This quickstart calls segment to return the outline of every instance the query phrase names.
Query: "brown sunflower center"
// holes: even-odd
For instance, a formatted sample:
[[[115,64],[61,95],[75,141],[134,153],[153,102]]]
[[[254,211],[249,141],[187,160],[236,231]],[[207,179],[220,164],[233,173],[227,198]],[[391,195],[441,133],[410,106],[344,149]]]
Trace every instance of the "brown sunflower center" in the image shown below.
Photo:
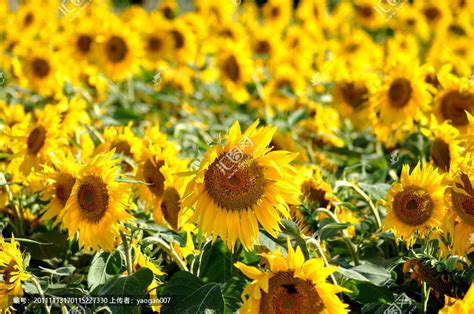
[[[60,178],[57,181],[55,186],[56,196],[64,207],[69,197],[76,180],[72,175],[68,174],[62,174]]]
[[[174,40],[174,45],[176,49],[181,49],[183,46],[184,48],[185,40],[185,39],[182,33],[177,30],[173,30],[172,32],[171,30],[171,34]]]
[[[269,42],[266,40],[259,40],[256,45],[255,52],[258,54],[269,54],[271,48]]]
[[[437,20],[441,17],[441,13],[439,9],[435,7],[429,7],[425,9],[424,8],[423,13],[424,15],[429,22],[433,22]]]
[[[450,160],[451,162],[450,154],[449,145],[441,139],[440,138],[436,138],[433,142],[431,146],[430,154],[432,159],[438,168],[442,169],[444,172],[449,171],[450,167]]]
[[[25,16],[24,21],[24,26],[26,27],[30,26],[33,22],[34,21],[34,17],[33,13],[30,12]]]
[[[283,314],[287,313],[296,314],[315,314],[320,313],[326,308],[312,282],[298,278],[294,278],[293,272],[279,272],[273,277],[269,279],[268,293],[263,293],[261,300],[260,313],[271,314]]]
[[[374,12],[371,6],[359,6],[357,9],[357,14],[366,19],[370,18],[373,16]]]
[[[395,214],[399,220],[406,224],[414,226],[423,224],[430,218],[434,209],[434,203],[429,193],[423,188],[415,186],[408,186],[394,197],[393,208]]]
[[[130,144],[126,141],[122,140],[123,141],[119,141],[113,145],[113,148],[115,148],[117,154],[121,154],[131,157],[133,156],[131,152],[131,148]]]
[[[155,52],[160,51],[163,45],[162,39],[159,38],[154,36],[152,36],[148,38],[148,46],[147,46],[149,51]]]
[[[445,120],[451,120],[452,124],[457,127],[460,126],[464,126],[468,124],[468,119],[465,111],[472,113],[474,112],[474,94],[469,93],[465,94],[462,94],[458,91],[451,91],[442,97],[440,110],[442,115]]]
[[[77,198],[82,217],[92,223],[98,223],[105,214],[107,210],[109,203],[109,196],[106,185],[101,178],[93,175],[90,175],[83,178],[80,183],[77,194]]]
[[[33,154],[37,154],[41,149],[44,146],[46,138],[46,129],[42,126],[38,126],[32,130],[27,139],[27,145],[28,153]]]
[[[434,73],[430,73],[425,76],[425,82],[431,85],[432,85],[438,89],[441,87],[440,83],[436,74]]]
[[[77,40],[77,46],[79,50],[82,54],[87,54],[91,49],[91,47],[93,40],[91,36],[84,34],[83,34],[79,36]]]
[[[273,6],[270,11],[270,14],[272,18],[278,18],[280,16],[281,12],[280,8],[277,6]]]
[[[341,87],[341,91],[344,101],[354,109],[360,108],[364,103],[368,101],[368,89],[364,86],[358,86],[353,83],[343,83]]]
[[[224,61],[223,70],[226,76],[231,80],[235,82],[239,80],[240,76],[240,68],[236,58],[233,54]]]
[[[166,220],[174,229],[178,229],[178,219],[180,208],[180,196],[176,189],[172,188],[168,188],[164,190],[162,197],[161,209],[164,216]]]
[[[452,191],[452,199],[453,207],[461,218],[466,222],[472,226],[474,226],[474,191],[470,182],[468,174],[462,173],[460,177],[462,181],[464,186],[456,182],[457,187],[464,190],[467,194],[455,192],[453,189]]]
[[[204,177],[205,187],[210,197],[222,208],[232,210],[240,210],[253,207],[262,196],[264,192],[266,184],[263,169],[254,159],[244,154],[241,159],[237,161],[230,159],[229,155],[223,154],[209,165]]]
[[[124,39],[119,36],[114,35],[109,38],[105,46],[106,54],[110,62],[115,63],[119,63],[123,61],[126,57],[128,52],[128,48],[127,44]]]
[[[165,179],[163,175],[160,171],[160,168],[164,165],[164,161],[160,160],[155,163],[150,159],[147,159],[144,164],[143,169],[143,180],[150,185],[146,185],[150,191],[156,196],[160,197],[163,193],[164,189],[164,183]]]
[[[50,72],[50,66],[48,62],[45,59],[41,58],[35,58],[31,63],[31,65],[32,71],[34,75],[40,78],[44,78],[47,77]]]
[[[316,188],[313,187],[310,182],[305,182],[302,186],[302,192],[304,196],[310,204],[318,203],[320,208],[321,207],[325,208],[329,205],[329,201],[325,198],[326,191],[322,189]]]
[[[14,259],[13,258],[5,269],[4,268],[3,275],[3,279],[5,283],[5,284],[10,285],[14,283],[14,282],[12,279],[13,275],[11,274],[18,271],[18,266]]]
[[[388,94],[390,103],[392,107],[398,108],[402,108],[406,106],[411,98],[412,93],[412,89],[410,81],[404,78],[396,78],[391,84],[389,88]]]

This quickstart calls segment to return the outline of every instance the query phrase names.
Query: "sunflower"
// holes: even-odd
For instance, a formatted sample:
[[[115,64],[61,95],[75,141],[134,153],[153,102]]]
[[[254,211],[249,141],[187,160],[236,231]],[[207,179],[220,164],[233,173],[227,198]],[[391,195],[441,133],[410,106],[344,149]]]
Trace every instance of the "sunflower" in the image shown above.
[[[355,0],[355,8],[354,12],[356,20],[360,25],[369,29],[374,29],[380,27],[385,21],[389,16],[385,17],[384,15],[377,11],[377,4],[382,4],[382,1],[378,0]]]
[[[277,32],[281,31],[284,27],[288,25],[292,16],[292,1],[288,0],[270,0],[265,3],[263,10],[263,15],[265,24],[273,29]]]
[[[389,147],[400,138],[404,132],[414,131],[415,122],[421,121],[425,121],[425,114],[429,109],[431,98],[430,90],[431,88],[424,80],[423,72],[415,65],[407,59],[389,65],[386,70],[386,75],[381,86],[375,92],[371,100],[371,111],[370,118],[374,126],[373,131],[380,140],[388,140]]]
[[[468,127],[469,123],[466,113],[474,114],[474,85],[470,86],[468,82],[451,74],[441,76],[437,76],[443,89],[436,95],[435,100],[434,113],[440,122],[447,120],[449,120],[451,124],[462,132]]]
[[[440,226],[445,213],[443,197],[445,190],[441,183],[443,176],[440,176],[436,170],[432,165],[425,165],[422,169],[419,162],[413,171],[409,173],[409,165],[403,165],[400,183],[394,183],[388,194],[388,201],[386,205],[388,212],[383,225],[383,230],[392,230],[396,236],[401,238],[407,241],[407,247],[411,247],[415,241],[415,233],[416,231],[421,239],[425,234],[432,229]]]
[[[232,42],[228,41],[223,46],[217,61],[217,65],[222,83],[228,94],[237,102],[244,102],[248,100],[249,96],[245,84],[251,80],[251,73],[252,61],[248,50],[245,46]]]
[[[41,191],[41,199],[45,201],[49,201],[49,204],[45,206],[43,210],[44,214],[42,217],[43,220],[48,220],[56,218],[63,209],[68,200],[77,178],[78,166],[71,153],[69,152],[56,154],[51,159],[51,165],[43,165],[44,169],[39,176],[43,182],[40,187]],[[55,223],[59,222],[57,219]]]
[[[187,171],[187,162],[177,157],[177,151],[175,146],[169,145],[162,147],[153,142],[143,145],[138,162],[138,167],[136,173],[137,180],[145,182],[137,187],[137,193],[139,197],[144,203],[146,212],[153,211],[153,215],[156,222],[162,225],[168,224],[175,229],[179,229],[182,223],[181,199],[185,188],[184,179],[177,174]]]
[[[62,86],[65,78],[59,62],[60,58],[47,43],[44,42],[45,40],[33,41],[29,44],[25,44],[16,48],[15,52],[17,53],[19,62],[13,63],[14,70],[15,74],[18,78],[18,84],[22,87],[31,89],[44,96],[50,96],[55,95],[57,99],[61,94]]]
[[[50,154],[56,151],[60,147],[68,143],[60,132],[60,117],[58,111],[50,107],[36,112],[36,121],[31,121],[30,115],[21,123],[14,125],[7,136],[10,136],[12,140],[11,145],[11,149],[13,153],[12,158],[17,158],[21,159],[20,170],[27,176],[32,169],[38,170],[40,163],[44,163],[50,160]]]
[[[310,167],[305,166],[300,168],[299,171],[300,173],[299,178],[302,178],[300,185],[303,200],[312,208],[335,208],[335,203],[339,201],[338,199],[332,192],[331,186],[324,180],[321,173],[321,169],[315,165],[308,166]]]
[[[104,142],[96,148],[95,153],[98,154],[106,152],[114,149],[116,154],[121,154],[125,158],[122,162],[122,166],[123,170],[129,172],[135,167],[134,162],[137,158],[141,147],[141,142],[137,136],[133,133],[132,126],[132,121],[126,126],[112,126],[105,128],[103,135]]]
[[[238,120],[231,126],[225,146],[217,145],[209,149],[194,176],[187,187],[182,206],[196,209],[194,217],[199,219],[198,225],[205,234],[213,233],[213,242],[219,234],[229,247],[233,249],[235,243],[238,238],[246,250],[252,250],[255,241],[258,241],[259,223],[268,232],[275,237],[278,233],[281,214],[285,217],[289,218],[288,204],[298,204],[299,191],[291,177],[296,175],[296,170],[289,164],[297,155],[284,151],[272,151],[268,146],[276,129],[272,127],[258,127],[258,119],[242,134]]]
[[[138,246],[138,239],[132,244],[134,255],[132,266],[133,271],[136,271],[143,267],[145,267],[151,270],[154,276],[153,280],[148,287],[147,290],[150,296],[150,299],[154,301],[152,307],[153,311],[160,313],[160,303],[158,302],[157,289],[159,283],[155,277],[156,276],[162,276],[166,274],[160,270],[155,264],[152,260],[148,259],[140,250]]]
[[[265,85],[263,92],[268,101],[274,108],[277,112],[282,111],[291,111],[294,107],[295,101],[297,96],[302,94],[305,87],[305,83],[298,74],[297,70],[288,65],[281,65],[272,73],[272,77],[268,84]]]
[[[79,130],[82,125],[86,125],[91,123],[90,117],[87,111],[88,105],[85,99],[76,95],[69,99],[65,97],[60,100],[61,101],[52,107],[56,107],[59,112],[61,119],[61,128],[66,134],[70,136],[74,135],[77,130]]]
[[[473,251],[474,251],[474,247],[470,241],[467,241],[474,232],[474,171],[472,165],[469,165],[467,161],[460,165],[461,169],[458,171],[453,180],[452,186],[447,189],[447,194],[446,196],[448,205],[451,210],[451,216],[448,220],[448,233],[452,234],[453,242],[453,253],[461,255],[466,255]],[[470,156],[469,154],[466,158],[466,160],[472,163]]]
[[[456,170],[457,160],[459,159],[461,151],[461,146],[458,140],[459,135],[459,131],[446,121],[442,124],[438,124],[435,117],[433,116],[429,125],[429,130],[423,130],[422,132],[432,140],[430,151],[430,156],[432,161],[442,173],[453,171],[454,173]]]
[[[374,87],[378,81],[377,77],[369,72],[369,73],[355,69],[352,69],[348,71],[338,71],[338,75],[335,79],[335,85],[332,92],[333,98],[333,105],[339,112],[342,118],[349,118],[355,128],[361,130],[366,128],[370,125],[367,116],[369,115],[370,107],[369,97],[374,91]]]
[[[25,271],[26,265],[24,265],[23,258],[19,249],[19,243],[15,240],[13,234],[10,243],[6,242],[1,235],[0,238],[0,271],[4,277],[0,285],[0,312],[5,311],[6,314],[9,310],[9,308],[12,304],[12,298],[9,296],[23,296],[22,283],[30,278],[30,275]]]
[[[401,9],[397,10],[393,18],[389,19],[387,22],[392,28],[396,30],[396,34],[398,33],[409,34],[413,34],[419,36],[423,41],[428,41],[430,36],[430,29],[428,24],[424,18],[423,13],[422,13],[411,5],[406,5]]]
[[[449,2],[431,0],[425,1],[417,1],[414,6],[421,12],[432,31],[436,36],[442,37],[446,32],[448,26],[452,19],[452,14],[449,8]]]
[[[160,62],[171,56],[173,52],[173,38],[170,33],[162,31],[167,28],[169,23],[158,14],[152,14],[149,19],[153,20],[156,26],[152,27],[147,27],[143,29],[141,36],[141,40],[143,44],[145,57],[149,64],[153,66],[157,66]]]
[[[446,298],[445,305],[439,312],[441,314],[471,314],[474,307],[474,285],[472,284],[462,300],[458,299]]]
[[[325,267],[323,259],[315,258],[306,260],[299,246],[294,251],[288,239],[288,254],[286,258],[280,251],[261,254],[267,262],[267,267],[263,270],[237,262],[235,265],[244,275],[253,280],[244,290],[242,294],[243,305],[240,310],[243,313],[306,313],[310,314],[321,313],[348,313],[347,306],[338,298],[337,293],[349,290],[326,282],[327,277],[336,271],[338,267]]]
[[[197,53],[197,41],[198,39],[192,31],[190,26],[183,21],[183,19],[176,19],[171,22],[171,24],[167,30],[167,33],[172,40],[173,45],[172,50],[173,53],[172,58],[180,64],[186,64],[187,62],[191,62],[195,60]]]
[[[79,246],[96,251],[102,248],[107,251],[112,251],[115,247],[115,241],[120,238],[119,232],[125,229],[118,223],[133,218],[126,211],[130,195],[128,189],[128,185],[124,183],[115,181],[119,167],[118,160],[111,160],[114,150],[104,154],[99,154],[95,157],[87,164],[81,167],[78,171],[76,181],[64,208],[59,215],[59,219],[63,227],[68,229],[69,237],[72,240],[77,232],[78,234]]]
[[[96,48],[95,56],[99,62],[99,66],[107,76],[114,80],[121,80],[136,72],[142,51],[140,41],[137,35],[129,29],[122,23],[120,23],[111,17],[109,20],[109,25],[103,30],[105,34],[97,37],[98,46]]]

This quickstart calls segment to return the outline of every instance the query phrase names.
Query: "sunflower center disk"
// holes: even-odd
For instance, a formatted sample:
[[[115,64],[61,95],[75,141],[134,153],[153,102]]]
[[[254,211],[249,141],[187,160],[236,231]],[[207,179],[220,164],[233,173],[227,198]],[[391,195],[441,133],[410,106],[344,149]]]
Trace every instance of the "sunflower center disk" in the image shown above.
[[[162,45],[163,44],[161,39],[156,37],[150,37],[148,40],[148,50],[149,50],[153,52],[159,51],[161,49]]]
[[[127,54],[128,50],[127,44],[126,43],[121,37],[117,36],[113,36],[107,41],[106,46],[106,53],[109,60],[113,63],[118,63],[124,60]]]
[[[44,146],[46,138],[46,129],[42,126],[37,126],[29,135],[27,139],[27,148],[29,153],[32,154],[37,154],[41,149]]]
[[[235,57],[235,56],[232,55],[225,60],[223,67],[224,72],[229,79],[235,82],[239,80],[240,76],[240,70],[239,65]]]
[[[431,157],[437,166],[444,171],[449,171],[451,158],[450,157],[449,145],[442,140],[438,138],[436,138],[433,142],[431,148],[431,152],[430,150]]]
[[[165,179],[163,175],[160,171],[160,168],[164,165],[164,161],[161,160],[155,163],[151,159],[147,159],[143,167],[143,178],[148,185],[147,186],[150,191],[156,196],[159,197],[163,194],[164,188],[164,183]]]
[[[304,313],[313,314],[322,312],[325,309],[324,304],[314,286],[311,282],[303,279],[293,277],[293,273],[289,272],[280,272],[270,279],[268,293],[263,293],[261,300],[261,304],[260,313]]]
[[[474,112],[474,94],[469,93],[464,95],[457,91],[453,91],[448,93],[442,98],[441,103],[441,113],[445,120],[451,120],[452,124],[457,127],[460,126],[464,126],[468,124],[468,119],[465,111],[472,113]]]
[[[64,207],[69,197],[74,185],[76,181],[76,179],[72,176],[68,174],[63,174],[57,181],[55,188],[56,192],[56,196]]]
[[[82,217],[91,222],[96,223],[104,216],[107,210],[109,202],[109,197],[106,184],[99,177],[91,175],[84,177],[80,183],[77,195],[79,206],[81,210]]]
[[[352,107],[352,108],[357,109],[361,107],[364,102],[368,101],[368,91],[366,87],[364,86],[359,87],[352,83],[346,83],[342,85],[341,90],[344,101]]]
[[[185,39],[182,33],[176,30],[171,31],[171,33],[174,40],[174,45],[176,49],[180,49],[183,48],[185,43]]]
[[[50,67],[49,63],[45,60],[41,58],[36,58],[32,61],[31,65],[33,73],[38,77],[41,78],[47,77],[50,71]]]
[[[326,192],[324,190],[312,187],[310,183],[309,182],[305,182],[302,186],[302,190],[303,194],[310,204],[313,204],[317,202],[320,208],[321,207],[326,208],[329,204],[329,202],[325,197]]]
[[[422,188],[414,186],[408,186],[405,190],[398,193],[394,198],[393,207],[394,212],[399,220],[409,225],[420,225],[426,222],[430,218],[434,208],[434,203],[429,193]]]
[[[167,188],[163,193],[162,197],[161,208],[163,214],[166,220],[174,229],[178,229],[178,219],[180,208],[180,196],[176,189],[172,188]]]
[[[452,200],[453,206],[456,211],[461,217],[463,220],[472,226],[474,226],[474,191],[471,185],[468,175],[463,173],[461,176],[461,180],[463,181],[464,187],[463,187],[458,183],[455,184],[460,188],[463,188],[469,196],[462,193],[457,193],[459,192],[452,191]]]
[[[391,105],[396,108],[401,108],[405,107],[408,103],[411,97],[412,93],[412,89],[410,81],[404,78],[396,78],[391,84],[388,91],[389,99]]]
[[[238,160],[232,160],[229,153],[219,156],[209,167],[205,174],[205,187],[209,195],[220,207],[230,210],[240,210],[253,207],[264,193],[266,182],[264,175],[263,168],[254,160],[249,156],[244,155]]]
[[[77,46],[79,50],[81,53],[86,54],[90,51],[91,47],[93,41],[91,37],[87,35],[80,35],[77,41]]]

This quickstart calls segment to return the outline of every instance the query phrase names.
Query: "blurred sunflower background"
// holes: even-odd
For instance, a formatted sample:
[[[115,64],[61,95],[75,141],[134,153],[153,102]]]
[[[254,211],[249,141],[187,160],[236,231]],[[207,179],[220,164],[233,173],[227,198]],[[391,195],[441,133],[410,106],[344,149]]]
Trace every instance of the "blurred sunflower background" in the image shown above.
[[[115,313],[424,313],[474,313],[474,158],[474,1],[362,0],[205,0],[193,1],[3,0],[0,5],[0,249],[0,313],[65,313],[72,311]]]

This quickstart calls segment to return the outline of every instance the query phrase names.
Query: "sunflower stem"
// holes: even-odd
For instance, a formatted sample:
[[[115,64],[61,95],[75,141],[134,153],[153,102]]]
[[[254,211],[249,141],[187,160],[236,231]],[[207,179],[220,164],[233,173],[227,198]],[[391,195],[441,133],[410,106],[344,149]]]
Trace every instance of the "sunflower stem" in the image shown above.
[[[30,276],[31,280],[39,293],[42,299],[43,297],[44,299],[44,293],[38,280],[35,276]],[[43,302],[43,303],[45,310],[46,313],[48,314],[52,313],[50,311],[50,307],[48,306],[47,302]]]
[[[161,239],[159,238],[155,238],[154,241],[158,243],[162,248],[164,250],[170,255],[177,264],[180,269],[184,271],[189,271],[186,265],[176,252],[172,247],[172,246],[167,243]]]
[[[127,270],[128,275],[131,275],[133,271],[133,267],[131,253],[131,248],[129,245],[126,235],[121,231],[120,230],[120,234],[123,244],[126,258],[126,262]]]
[[[376,221],[377,229],[381,228],[382,224],[380,216],[378,209],[373,203],[371,199],[364,191],[354,184],[352,183],[350,183],[350,185],[359,195],[363,197],[365,201],[369,204],[369,207],[371,211],[374,216]]]
[[[430,291],[431,291],[431,287],[427,287],[427,286],[426,282],[423,282],[422,299],[423,297],[423,312],[424,314],[427,313],[427,307],[429,299]]]
[[[341,231],[343,239],[348,249],[353,261],[355,266],[360,265],[360,262],[357,253],[357,249],[356,245],[352,242],[345,229],[342,229]],[[322,212],[323,212],[330,216],[335,222],[339,224],[340,223],[336,215],[330,211],[324,208],[319,208],[315,211]]]
[[[332,265],[330,265],[326,256],[320,244],[319,240],[318,240],[313,237],[307,237],[306,241],[312,243],[316,246],[316,250],[317,249],[319,254],[323,260],[324,263],[326,267],[330,267]],[[331,280],[334,283],[332,284],[338,285],[338,284],[334,275],[331,272],[330,276]]]

